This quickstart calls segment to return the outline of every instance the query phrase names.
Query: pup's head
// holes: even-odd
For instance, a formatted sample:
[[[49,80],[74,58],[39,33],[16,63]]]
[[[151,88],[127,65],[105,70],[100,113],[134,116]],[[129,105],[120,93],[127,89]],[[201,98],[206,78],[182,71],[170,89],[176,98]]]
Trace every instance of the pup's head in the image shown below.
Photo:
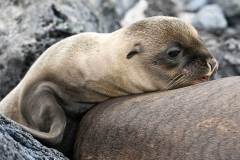
[[[167,82],[167,89],[171,89],[198,83],[203,82],[209,80],[211,76],[215,73],[218,68],[218,64],[216,60],[209,52],[203,44],[199,37],[197,32],[193,26],[184,22],[177,18],[160,16],[158,17],[151,17],[133,24],[127,28],[126,34],[133,39],[135,43],[133,45],[131,50],[127,53],[126,58],[130,61],[135,59],[141,63],[149,71],[154,73],[154,75],[159,75],[159,80]]]

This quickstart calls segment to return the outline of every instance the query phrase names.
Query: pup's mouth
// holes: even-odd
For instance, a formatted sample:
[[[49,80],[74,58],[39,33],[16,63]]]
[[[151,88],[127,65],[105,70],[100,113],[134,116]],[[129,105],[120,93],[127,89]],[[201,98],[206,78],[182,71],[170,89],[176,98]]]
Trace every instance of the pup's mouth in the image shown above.
[[[214,58],[209,58],[205,60],[194,61],[189,64],[186,66],[184,68],[182,72],[184,73],[182,74],[188,75],[193,78],[192,79],[191,84],[195,84],[205,82],[211,80],[217,71],[218,69],[218,63],[216,59]]]
[[[192,84],[196,84],[208,81],[210,80],[210,76],[204,75],[206,76],[202,76],[192,81]]]

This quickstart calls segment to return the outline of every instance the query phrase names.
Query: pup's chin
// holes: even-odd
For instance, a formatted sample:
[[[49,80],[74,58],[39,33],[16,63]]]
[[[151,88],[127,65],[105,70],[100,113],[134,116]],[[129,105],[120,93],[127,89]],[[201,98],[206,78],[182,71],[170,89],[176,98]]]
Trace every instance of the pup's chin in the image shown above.
[[[210,80],[210,77],[208,76],[203,76],[201,77],[200,77],[192,81],[192,85],[200,83],[206,82]]]
[[[202,76],[198,78],[196,78],[192,80],[187,83],[176,86],[175,86],[172,88],[170,89],[176,89],[189,86],[201,83],[206,82],[210,80],[210,77],[208,76]]]
[[[188,83],[184,84],[181,85],[176,88],[178,88],[185,87],[198,84],[201,83],[206,82],[210,80],[210,77],[208,76],[201,76],[203,77],[196,78]]]

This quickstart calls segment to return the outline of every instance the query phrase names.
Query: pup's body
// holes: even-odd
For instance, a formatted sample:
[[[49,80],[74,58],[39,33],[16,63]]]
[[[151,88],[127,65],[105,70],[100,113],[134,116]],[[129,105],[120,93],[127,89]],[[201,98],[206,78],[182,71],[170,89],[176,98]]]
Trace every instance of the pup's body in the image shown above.
[[[35,136],[50,143],[59,143],[62,139],[67,117],[65,113],[72,114],[77,114],[83,111],[78,107],[78,103],[98,103],[112,97],[117,97],[125,95],[165,90],[193,84],[203,80],[202,77],[210,76],[216,69],[216,61],[208,52],[200,42],[196,31],[193,27],[175,18],[165,17],[153,17],[136,23],[128,27],[109,34],[91,33],[83,33],[65,39],[52,46],[44,52],[32,66],[19,84],[0,102],[0,113],[14,120],[23,125],[23,127]]]

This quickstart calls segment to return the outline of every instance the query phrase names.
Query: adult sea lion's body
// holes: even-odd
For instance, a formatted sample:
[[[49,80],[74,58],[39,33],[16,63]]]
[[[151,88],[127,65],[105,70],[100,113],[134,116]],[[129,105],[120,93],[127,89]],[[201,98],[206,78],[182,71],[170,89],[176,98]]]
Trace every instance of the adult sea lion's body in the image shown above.
[[[239,149],[240,145],[240,105],[239,101],[240,97],[240,77],[230,77],[166,92],[157,92],[135,96],[130,96],[113,99],[100,104],[89,111],[83,118],[80,123],[75,145],[75,160],[171,160],[240,160],[240,153]]]
[[[193,84],[207,80],[217,68],[216,61],[202,44],[195,29],[190,25],[183,22],[176,18],[164,17],[152,17],[134,24],[130,26],[108,34],[92,33],[83,33],[65,39],[52,46],[43,53],[33,65],[19,84],[0,102],[0,113],[14,120],[23,125],[23,127],[35,136],[49,143],[55,144],[61,142],[68,117],[78,116],[84,110],[78,103],[85,103],[87,109],[90,104],[101,102],[112,97],[156,91],[160,91]]]

